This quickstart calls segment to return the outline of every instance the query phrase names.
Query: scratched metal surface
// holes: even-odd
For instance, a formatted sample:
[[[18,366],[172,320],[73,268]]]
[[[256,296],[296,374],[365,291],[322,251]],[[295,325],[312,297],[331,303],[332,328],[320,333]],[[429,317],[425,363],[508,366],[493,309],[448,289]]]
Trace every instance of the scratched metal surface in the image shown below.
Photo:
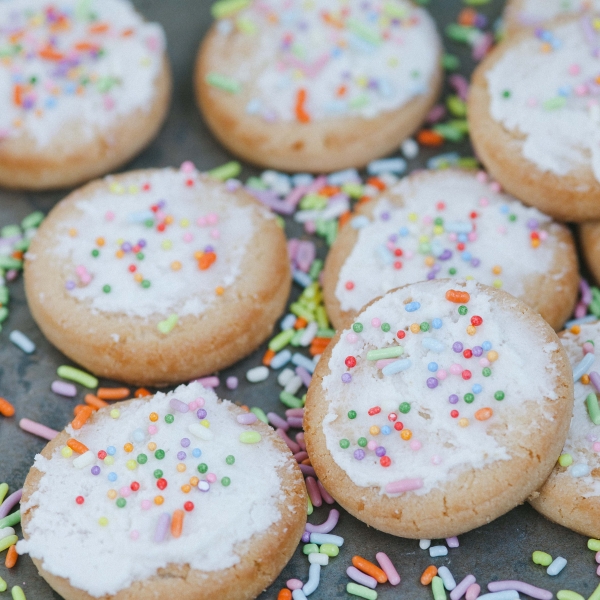
[[[369,528],[344,512],[334,533],[345,537],[345,543],[338,557],[322,570],[321,585],[310,598],[316,600],[349,597],[344,590],[348,579],[345,573],[355,553],[374,561],[375,552],[384,551],[391,557],[403,579],[399,587],[378,586],[379,598],[431,598],[431,591],[419,585],[420,574],[430,564],[447,565],[458,581],[468,573],[474,573],[481,584],[500,579],[522,579],[551,590],[572,589],[587,597],[598,584],[593,553],[587,550],[584,538],[546,520],[525,504],[489,525],[462,536],[460,548],[452,550],[446,558],[430,559],[428,553],[420,550],[417,542],[393,537]],[[0,419],[0,481],[7,481],[13,491],[22,485],[35,454],[43,448],[43,441],[20,430],[17,424],[20,417],[28,417],[59,430],[70,420],[77,399],[62,399],[49,391],[58,365],[69,362],[44,339],[28,312],[21,281],[11,284],[11,313],[0,336],[0,394],[15,403],[18,412],[13,419]],[[175,80],[173,100],[167,123],[154,143],[126,168],[143,168],[176,165],[190,158],[201,169],[212,168],[232,158],[211,136],[194,105],[191,76],[197,45],[211,23],[209,0],[133,0],[148,19],[161,22],[166,29]],[[279,389],[272,374],[266,382],[252,385],[245,382],[244,371],[259,363],[264,348],[220,375],[238,375],[241,383],[236,391],[216,390],[223,396],[268,410],[283,410],[278,400]],[[0,190],[0,226],[17,222],[34,210],[48,211],[65,193],[14,193]],[[0,562],[0,574],[10,585],[22,585],[29,600],[47,600],[60,598],[38,575],[30,559],[26,556],[20,558],[17,567],[9,571]],[[299,550],[273,586],[260,595],[262,600],[275,598],[287,579],[293,577],[306,579],[309,563]],[[531,552],[537,548],[569,560],[567,568],[556,578],[549,577],[543,568],[532,565]],[[441,27],[454,20],[463,5],[460,0],[432,0],[429,7]],[[26,356],[8,341],[8,332],[20,329],[37,344],[34,355]],[[473,66],[467,47],[446,41],[447,50],[462,57],[461,72],[468,76]],[[503,0],[493,0],[481,10],[494,20],[501,13]],[[309,518],[314,524],[325,520],[328,508],[326,504]],[[291,221],[285,226],[289,236],[302,235],[302,231]],[[423,154],[410,164],[411,169],[422,167],[428,153]],[[452,146],[464,155],[470,154],[468,143]],[[246,168],[244,175],[256,173],[252,168]],[[324,256],[324,247],[320,244],[320,255]]]

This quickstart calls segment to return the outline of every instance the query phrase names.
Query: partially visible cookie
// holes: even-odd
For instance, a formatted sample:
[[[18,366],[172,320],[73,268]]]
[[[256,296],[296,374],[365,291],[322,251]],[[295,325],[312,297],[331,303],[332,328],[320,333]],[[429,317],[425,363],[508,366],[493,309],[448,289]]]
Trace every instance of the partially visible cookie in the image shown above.
[[[592,15],[555,22],[545,29],[526,30],[496,47],[477,68],[473,76],[468,103],[471,138],[477,154],[491,175],[512,195],[559,220],[580,222],[600,218],[600,108],[595,97],[600,63]]]
[[[392,291],[368,305],[349,328],[339,332],[320,359],[308,392],[304,424],[307,449],[314,469],[329,493],[350,513],[370,526],[395,535],[412,538],[443,538],[457,535],[489,522],[526,500],[548,477],[566,440],[573,403],[573,385],[570,364],[555,332],[539,315],[509,294],[471,281],[441,280],[413,284]]]
[[[97,411],[81,429],[66,428],[37,456],[26,480],[21,505],[24,540],[18,544],[19,553],[29,553],[43,578],[66,600],[173,598],[184,600],[251,600],[272,583],[295,551],[306,524],[306,492],[301,472],[287,447],[272,429],[228,401],[219,400],[213,392],[196,383],[151,398],[122,402]]]
[[[581,248],[588,268],[591,272],[597,282],[600,282],[600,222],[589,222],[581,224],[579,231],[581,243]]]
[[[558,17],[581,14],[587,11],[600,9],[600,1],[596,0],[509,0],[504,11],[503,20],[506,33],[510,35],[524,28],[531,28],[538,27]]]
[[[596,346],[600,347],[600,323],[576,325],[560,334],[560,338],[570,360],[575,377],[575,401],[569,434],[560,459],[549,478],[530,502],[538,511],[548,518],[583,535],[596,538],[600,536],[600,470],[597,465],[600,448],[600,412],[597,395],[600,390],[600,362],[596,356]]]
[[[203,114],[213,133],[227,148],[247,161],[263,166],[290,171],[327,171],[360,166],[395,149],[420,126],[437,98],[441,87],[441,43],[433,20],[425,10],[416,6],[409,0],[393,0],[383,3],[367,3],[360,0],[317,0],[310,2],[294,0],[282,4],[279,0],[268,0],[217,11],[218,20],[201,45],[197,61],[195,77],[196,95]]]
[[[501,289],[519,298],[543,316],[553,328],[560,329],[572,312],[576,301],[579,280],[577,255],[573,238],[568,228],[555,222],[534,208],[526,207],[509,195],[501,193],[498,184],[488,181],[485,174],[454,170],[441,171],[423,171],[409,176],[359,208],[355,217],[342,228],[327,257],[323,280],[324,297],[329,316],[337,328],[343,327],[367,303],[389,290],[409,283],[445,277],[475,278],[479,282]]]
[[[4,0],[0,7],[0,185],[14,188],[36,190],[71,187],[109,172],[130,160],[155,137],[166,116],[171,92],[171,74],[165,51],[165,36],[161,25],[145,22],[128,0],[58,0],[53,2],[36,0]]]
[[[25,287],[31,313],[47,338],[65,354],[95,374],[135,384],[159,386],[193,379],[231,365],[254,350],[268,337],[287,300],[291,283],[285,236],[273,215],[235,181],[222,183],[197,172],[190,163],[179,169],[160,169],[130,172],[90,183],[62,200],[47,216],[25,258]]]

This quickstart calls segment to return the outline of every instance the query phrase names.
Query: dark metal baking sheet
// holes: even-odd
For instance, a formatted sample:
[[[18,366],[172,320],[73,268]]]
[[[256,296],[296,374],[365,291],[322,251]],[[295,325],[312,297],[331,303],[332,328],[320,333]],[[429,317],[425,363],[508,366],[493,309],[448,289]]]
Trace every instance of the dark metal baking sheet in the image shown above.
[[[474,573],[482,587],[493,579],[521,579],[550,590],[573,589],[587,598],[599,583],[593,553],[586,549],[586,539],[546,520],[525,504],[492,523],[460,537],[460,548],[450,550],[448,557],[431,559],[428,553],[419,549],[418,542],[393,537],[369,528],[343,511],[335,533],[346,538],[340,554],[322,569],[321,585],[310,599],[319,600],[349,597],[344,590],[349,579],[345,573],[353,555],[359,554],[373,561],[377,551],[385,551],[395,564],[402,578],[400,586],[393,588],[388,584],[378,587],[379,598],[385,600],[395,598],[419,599],[431,598],[431,591],[419,583],[420,574],[430,564],[447,565],[458,581],[468,573]],[[18,429],[18,418],[27,417],[59,430],[70,420],[76,400],[62,399],[49,391],[58,365],[71,363],[46,341],[31,318],[26,304],[21,280],[11,284],[10,316],[0,335],[0,394],[15,404],[17,412],[13,419],[0,418],[0,481],[8,481],[12,492],[21,486],[36,453],[42,449],[45,442]],[[202,170],[215,167],[233,158],[210,135],[194,103],[191,75],[198,43],[211,24],[210,0],[133,0],[137,7],[148,19],[160,22],[166,29],[175,82],[173,99],[167,123],[154,143],[126,169],[178,165],[189,158]],[[222,396],[267,410],[283,411],[278,398],[279,390],[273,373],[264,383],[248,384],[244,379],[245,370],[260,363],[264,347],[220,376],[237,375],[241,385],[233,392],[223,386],[217,390]],[[18,222],[33,210],[48,211],[65,193],[17,193],[0,190],[0,226]],[[47,600],[60,598],[38,575],[29,557],[20,557],[17,567],[8,571],[0,561],[0,574],[10,585],[22,585],[28,600]],[[308,563],[300,548],[276,582],[260,598],[264,600],[275,598],[289,577],[307,579]],[[531,562],[531,553],[538,549],[567,558],[569,564],[558,577],[552,578]],[[455,20],[458,13],[465,5],[461,0],[432,0],[428,6],[441,28]],[[37,351],[28,357],[8,341],[8,333],[18,328],[36,343]],[[461,57],[461,72],[468,77],[473,67],[469,48],[445,40],[447,50]],[[503,0],[493,0],[479,9],[493,21],[500,15]],[[326,504],[310,517],[310,522],[319,523],[326,519],[328,508]],[[418,159],[410,162],[411,169],[422,167],[432,152],[422,152]],[[288,219],[286,230],[289,236],[304,235],[299,226]],[[468,156],[471,151],[465,143],[446,148]],[[258,173],[253,168],[245,168],[244,176]],[[324,255],[323,243],[319,243],[320,256]]]

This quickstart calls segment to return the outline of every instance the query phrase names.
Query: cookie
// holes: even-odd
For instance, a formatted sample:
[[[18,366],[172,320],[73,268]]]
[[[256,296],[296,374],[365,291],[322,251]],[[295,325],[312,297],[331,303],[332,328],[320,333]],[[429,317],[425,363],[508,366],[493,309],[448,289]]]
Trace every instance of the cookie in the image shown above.
[[[364,305],[391,289],[419,281],[448,277],[474,278],[480,282],[508,292],[525,302],[544,317],[554,329],[560,329],[572,312],[576,301],[579,278],[576,250],[570,230],[535,209],[524,206],[513,198],[500,192],[498,184],[488,181],[485,174],[454,170],[418,172],[394,185],[370,202],[359,206],[357,213],[341,230],[326,260],[323,283],[327,312],[337,329],[355,317]]]
[[[478,67],[473,76],[468,105],[471,138],[477,154],[492,176],[511,194],[559,220],[580,221],[600,218],[600,134],[598,128],[600,109],[595,100],[596,80],[600,67],[600,56],[596,51],[596,33],[590,16],[559,22],[550,28],[522,32],[495,48]]]
[[[115,600],[176,597],[185,600],[221,599],[238,600],[253,599],[276,578],[296,549],[306,522],[306,494],[302,474],[287,446],[269,427],[228,401],[218,399],[214,392],[195,383],[155,397],[118,403],[98,411],[79,429],[74,429],[76,419],[38,454],[26,480],[21,505],[24,541],[19,542],[18,553],[29,553],[43,578],[66,600],[89,600],[100,597]]]
[[[283,5],[277,0],[266,0],[261,2],[239,3],[213,11],[218,20],[201,45],[195,71],[196,96],[205,119],[218,140],[233,153],[254,164],[289,171],[310,171],[327,172],[350,167],[359,167],[398,148],[401,142],[419,128],[442,89],[441,42],[432,19],[426,11],[407,0],[394,0],[384,3],[366,3],[361,0],[316,0],[309,3],[302,0],[291,0]]]
[[[566,439],[573,402],[573,385],[570,364],[554,330],[533,310],[505,292],[470,281],[440,280],[412,284],[392,291],[368,305],[349,328],[339,331],[320,359],[309,389],[304,421],[305,438],[311,463],[324,487],[350,513],[373,528],[401,537],[430,539],[452,537],[489,522],[523,502],[549,475]]]
[[[591,272],[597,282],[600,282],[600,224],[597,222],[582,223],[579,230],[582,251],[588,268]]]
[[[529,500],[534,508],[549,519],[583,535],[596,538],[600,536],[600,471],[597,458],[600,451],[600,412],[598,405],[597,393],[600,389],[599,361],[595,357],[595,345],[600,344],[600,323],[576,325],[560,334],[562,344],[571,362],[575,379],[575,400],[572,419],[568,436],[563,452],[551,475],[539,491]]]
[[[287,300],[291,284],[285,236],[273,215],[235,181],[222,183],[199,173],[187,162],[180,170],[166,169],[136,171],[95,181],[72,193],[49,213],[31,245],[25,260],[25,287],[31,313],[44,334],[59,350],[95,374],[134,384],[159,386],[200,377],[230,365],[254,350],[268,337]]]
[[[154,138],[166,116],[171,90],[171,74],[165,51],[165,36],[161,25],[145,22],[128,0],[59,0],[53,3],[36,0],[7,0],[0,3],[0,46],[2,53],[0,64],[0,185],[17,189],[38,190],[71,187],[111,171],[134,157]]]
[[[558,17],[578,15],[582,14],[589,10],[600,10],[600,2],[596,0],[509,0],[505,9],[503,17],[504,28],[507,34],[511,35],[523,28],[531,28],[538,27]]]

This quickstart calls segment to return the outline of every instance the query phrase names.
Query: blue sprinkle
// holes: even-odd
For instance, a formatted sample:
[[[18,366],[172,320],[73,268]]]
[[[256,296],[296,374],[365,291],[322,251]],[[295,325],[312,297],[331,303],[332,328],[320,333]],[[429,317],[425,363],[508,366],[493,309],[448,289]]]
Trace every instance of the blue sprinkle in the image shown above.
[[[404,226],[400,228],[399,233],[400,236],[404,237],[408,235],[409,235],[409,231],[408,227]]]
[[[462,233],[460,233],[457,237],[458,241],[461,242],[465,243],[468,241],[468,237],[466,234]]]
[[[200,457],[202,453],[200,449],[198,448],[194,448],[192,452],[192,455],[196,458]]]
[[[472,390],[474,394],[479,394],[482,390],[482,386],[479,384],[475,384],[472,386]]]
[[[434,318],[432,321],[432,325],[434,329],[440,329],[442,326],[442,320],[438,318]]]
[[[108,480],[112,482],[116,481],[117,479],[117,474],[114,472],[110,472],[108,475]]]
[[[438,369],[438,364],[434,362],[430,362],[428,365],[428,370],[431,372],[436,372]]]
[[[483,350],[487,352],[487,351],[491,350],[492,346],[491,342],[487,341],[482,342],[482,346]]]
[[[107,451],[108,454],[111,455],[111,456],[116,454],[116,448],[113,446],[109,446],[106,451]]]
[[[471,252],[466,251],[461,254],[462,261],[463,260],[467,262],[468,262],[471,260],[472,256]]]
[[[405,310],[408,312],[414,312],[418,310],[421,306],[419,302],[414,301],[412,302],[411,302],[405,306]]]
[[[500,206],[500,212],[503,214],[508,214],[510,211],[510,207],[507,205],[504,205]]]
[[[383,435],[389,435],[391,432],[391,428],[388,426],[386,425],[382,427],[380,431]]]
[[[571,467],[570,472],[573,477],[583,477],[589,475],[591,471],[590,467],[586,464],[576,464]]]

